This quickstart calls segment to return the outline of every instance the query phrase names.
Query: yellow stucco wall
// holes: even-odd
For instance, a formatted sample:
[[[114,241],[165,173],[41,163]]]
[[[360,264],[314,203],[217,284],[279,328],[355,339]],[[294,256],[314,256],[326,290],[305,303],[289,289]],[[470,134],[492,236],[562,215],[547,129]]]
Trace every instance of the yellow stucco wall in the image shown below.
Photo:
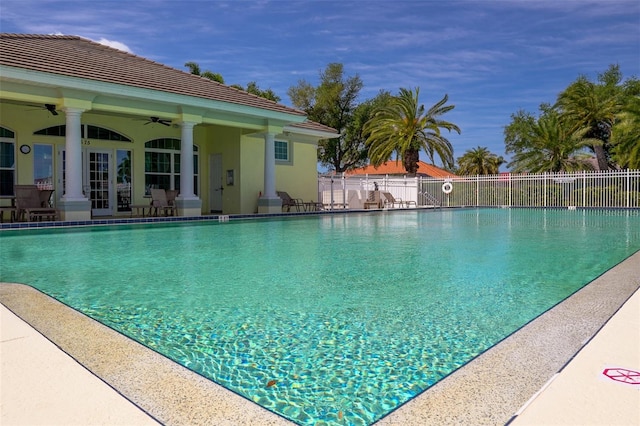
[[[312,201],[317,201],[318,196],[317,193],[318,182],[317,175],[317,148],[315,144],[294,142],[290,150],[290,154],[293,160],[292,164],[276,164],[276,190],[285,191],[293,198],[302,198],[305,202]]]

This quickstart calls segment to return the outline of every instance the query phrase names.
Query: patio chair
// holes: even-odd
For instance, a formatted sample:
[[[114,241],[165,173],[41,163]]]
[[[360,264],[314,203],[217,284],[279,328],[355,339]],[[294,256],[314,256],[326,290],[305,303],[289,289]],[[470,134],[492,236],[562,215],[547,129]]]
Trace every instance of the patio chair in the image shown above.
[[[166,190],[166,195],[168,203],[171,206],[175,206],[175,200],[179,193],[179,191],[177,190]]]
[[[392,207],[390,208],[395,208],[396,205],[400,206],[398,207],[403,207],[404,203],[402,199],[396,199],[391,193],[386,191],[382,191],[381,193],[384,199],[384,207],[387,208]]]
[[[30,221],[42,219],[57,220],[57,210],[49,205],[48,201],[53,191],[48,190],[43,195],[36,185],[14,185],[15,203],[17,211],[17,219]]]
[[[276,191],[278,196],[281,198],[283,211],[286,206],[286,211],[289,212],[291,207],[295,207],[299,213],[301,206],[304,210],[304,203],[302,199],[292,198],[287,192],[283,191]]]
[[[384,205],[386,208],[390,204],[393,209],[397,203],[400,207],[406,206],[407,208],[411,205],[413,205],[417,207],[417,203],[415,201],[411,200],[407,201],[403,201],[402,199],[396,198],[389,192],[385,191],[382,191],[382,194],[385,199],[384,201]]]
[[[162,209],[164,216],[175,216],[175,206],[169,204],[167,197],[166,191],[163,189],[151,189],[152,202],[151,203],[152,211],[154,208],[155,216],[157,216]]]

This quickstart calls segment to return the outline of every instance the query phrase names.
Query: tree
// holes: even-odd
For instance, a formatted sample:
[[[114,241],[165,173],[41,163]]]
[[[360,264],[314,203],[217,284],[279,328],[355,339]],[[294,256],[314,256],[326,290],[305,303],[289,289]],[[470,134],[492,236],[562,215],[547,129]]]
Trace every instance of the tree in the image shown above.
[[[339,173],[363,165],[366,161],[366,149],[358,132],[351,128],[356,112],[357,105],[356,101],[363,84],[359,76],[345,77],[343,65],[338,63],[330,63],[320,74],[320,84],[316,87],[304,80],[299,81],[297,85],[289,88],[287,93],[294,106],[306,112],[309,119],[336,129],[341,135],[337,138],[321,140],[318,147],[318,160],[324,166]]]
[[[557,111],[542,104],[541,109],[542,113],[537,119],[529,114],[521,112],[514,117],[514,122],[504,130],[506,137],[510,142],[507,146],[507,152],[516,153],[508,166],[515,172],[570,172],[589,169],[593,168],[584,149],[598,145],[600,141],[584,137],[590,129],[573,130],[567,121],[563,121]]]
[[[364,131],[368,134],[367,143],[371,163],[376,167],[390,159],[394,153],[402,158],[403,165],[408,174],[415,175],[418,169],[419,151],[424,149],[433,164],[435,153],[439,156],[445,168],[453,168],[453,148],[449,141],[441,135],[441,128],[460,133],[459,126],[439,118],[453,109],[455,105],[445,105],[449,99],[447,95],[425,112],[425,106],[419,104],[419,87],[412,91],[401,87],[399,95],[392,98],[388,104],[378,109],[372,118],[365,124]]]
[[[622,85],[622,74],[618,65],[611,65],[608,70],[598,76],[598,83],[591,82],[585,76],[581,76],[558,96],[556,106],[561,113],[561,119],[566,122],[572,131],[587,129],[585,137],[600,141],[591,147],[596,157],[599,170],[608,170],[611,166],[611,139],[613,127],[618,116],[623,111],[625,92]]]
[[[620,167],[632,169],[640,169],[640,96],[632,96],[627,99],[622,111],[618,116],[618,120],[615,125],[613,130],[611,139],[612,151],[612,157]]]
[[[239,86],[240,89],[260,97],[271,100],[275,102],[280,102],[281,98],[274,93],[271,88],[264,90],[260,89],[256,82],[254,81],[248,83],[246,89],[243,89],[242,86]]]
[[[224,79],[221,74],[212,72],[208,70],[202,72],[198,63],[192,62],[185,63],[185,67],[189,68],[191,74],[201,76],[210,80],[218,82],[224,85]]]
[[[465,175],[481,175],[498,174],[500,165],[504,164],[505,162],[504,158],[492,153],[485,147],[478,147],[466,151],[464,155],[457,159],[459,166],[458,173]]]
[[[234,84],[230,86],[235,88],[275,102],[280,102],[281,98],[275,94],[272,89],[261,90],[255,81],[253,81],[248,83],[246,88],[238,84]],[[212,72],[208,70],[201,72],[199,64],[192,62],[185,63],[185,67],[189,68],[191,74],[194,74],[225,85],[224,77],[221,74]]]

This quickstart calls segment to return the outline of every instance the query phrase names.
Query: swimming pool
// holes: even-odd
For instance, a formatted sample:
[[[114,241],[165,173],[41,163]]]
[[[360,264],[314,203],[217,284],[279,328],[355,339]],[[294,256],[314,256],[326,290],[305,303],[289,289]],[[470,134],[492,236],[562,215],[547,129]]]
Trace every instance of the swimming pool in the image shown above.
[[[500,209],[331,216],[315,218],[218,224],[91,229],[1,234],[3,263],[1,281],[26,282],[297,423],[343,420],[351,424],[368,424],[402,403],[640,248],[640,217],[635,212],[540,211]]]

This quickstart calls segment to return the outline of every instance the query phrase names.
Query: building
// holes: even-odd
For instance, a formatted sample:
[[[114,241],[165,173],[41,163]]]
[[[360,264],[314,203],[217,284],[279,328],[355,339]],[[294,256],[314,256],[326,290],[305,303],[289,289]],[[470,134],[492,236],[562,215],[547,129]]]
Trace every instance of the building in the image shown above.
[[[370,165],[352,170],[345,173],[348,176],[356,175],[385,176],[405,176],[407,173],[403,166],[401,161],[388,161],[377,167]],[[445,178],[451,178],[456,177],[456,175],[447,171],[426,163],[422,161],[418,161],[418,171],[415,176],[422,177]]]
[[[149,204],[151,187],[180,191],[176,201],[178,216],[196,216],[213,212],[232,214],[281,211],[281,201],[276,194],[276,188],[310,201],[317,197],[317,146],[319,139],[337,137],[336,130],[308,120],[303,112],[216,82],[75,36],[0,34],[0,197],[5,206],[13,194],[14,184],[34,184],[54,190],[55,205],[64,220],[85,220],[92,217],[130,215],[131,205]]]

